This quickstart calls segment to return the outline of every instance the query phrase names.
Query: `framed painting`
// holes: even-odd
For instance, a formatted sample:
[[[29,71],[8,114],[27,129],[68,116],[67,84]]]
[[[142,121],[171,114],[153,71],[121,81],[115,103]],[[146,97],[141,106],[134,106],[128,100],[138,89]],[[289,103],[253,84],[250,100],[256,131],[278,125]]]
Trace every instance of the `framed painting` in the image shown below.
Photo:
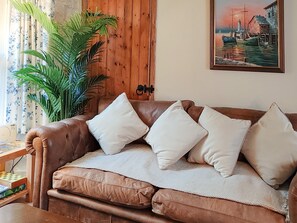
[[[284,0],[211,0],[210,36],[211,40],[210,64],[210,68],[216,70],[228,70],[285,73],[284,50]]]

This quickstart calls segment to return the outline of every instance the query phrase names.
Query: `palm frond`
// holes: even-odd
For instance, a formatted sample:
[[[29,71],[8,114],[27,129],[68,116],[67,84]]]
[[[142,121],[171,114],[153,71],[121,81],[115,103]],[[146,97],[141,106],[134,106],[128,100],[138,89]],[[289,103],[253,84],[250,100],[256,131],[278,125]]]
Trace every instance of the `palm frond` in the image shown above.
[[[86,68],[87,65],[91,63],[95,58],[95,57],[99,55],[102,51],[101,49],[104,43],[103,41],[99,41],[95,43],[87,50],[86,51],[82,51],[78,58],[77,57],[76,64],[79,66]]]
[[[94,77],[88,77],[88,68],[91,63],[99,60],[104,42],[100,41],[91,44],[92,40],[98,33],[102,35],[108,35],[108,27],[116,28],[117,22],[116,17],[102,14],[101,12],[75,14],[69,19],[63,23],[56,23],[47,17],[40,9],[30,2],[23,2],[20,0],[11,0],[13,6],[20,11],[32,16],[46,29],[49,34],[49,45],[47,51],[26,50],[23,53],[39,59],[37,63],[29,65],[16,71],[14,74],[21,84],[26,84],[39,90],[38,93],[29,95],[29,99],[34,101],[40,105],[48,117],[50,121],[56,121],[82,113],[88,101],[94,96],[95,89],[107,78],[105,75],[98,75]]]
[[[46,63],[50,66],[56,66],[55,62],[51,55],[44,51],[41,51],[39,52],[35,50],[26,50],[22,52],[25,54],[30,55],[40,59],[40,60],[45,62]]]
[[[28,98],[31,100],[35,102],[40,105],[43,110],[44,110],[45,114],[49,117],[50,121],[53,121],[51,115],[52,113],[53,115],[53,108],[51,104],[51,101],[47,100],[47,99],[44,94],[39,93],[38,97],[36,94],[30,94],[29,93]]]
[[[19,11],[27,14],[30,15],[38,21],[42,26],[49,34],[56,33],[57,31],[55,25],[50,18],[35,5],[33,3],[29,2],[23,2],[19,0],[10,0],[11,4]]]

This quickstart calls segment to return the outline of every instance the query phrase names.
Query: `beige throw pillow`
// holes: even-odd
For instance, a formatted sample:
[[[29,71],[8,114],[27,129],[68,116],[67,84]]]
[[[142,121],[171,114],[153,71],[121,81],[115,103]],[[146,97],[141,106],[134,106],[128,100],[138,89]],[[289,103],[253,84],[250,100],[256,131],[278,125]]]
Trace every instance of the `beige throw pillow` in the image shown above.
[[[297,135],[286,115],[282,113],[278,106],[274,103],[261,119],[255,124],[251,128],[246,138],[242,151],[248,161],[266,183],[276,188],[283,183],[296,171],[297,161]]]
[[[223,177],[227,177],[232,175],[235,166],[243,143],[247,132],[251,124],[251,121],[244,120],[232,119],[222,114],[207,106],[206,105],[199,119],[199,124],[208,131],[208,136],[195,146],[190,152],[188,160],[189,162],[206,163],[213,166]]]
[[[122,93],[102,112],[93,118],[93,119],[86,122],[90,131],[99,143],[104,153],[110,155],[118,153],[128,144],[135,140],[139,139],[147,133],[149,129],[142,121],[138,116],[129,101],[125,93]]]
[[[151,145],[152,149],[157,155],[158,164],[160,169],[165,169],[176,162],[198,143],[201,139],[207,135],[207,131],[205,130],[196,122],[185,112],[183,107],[181,101],[177,101],[177,102],[170,106],[156,121],[151,128],[145,139],[148,144]]]

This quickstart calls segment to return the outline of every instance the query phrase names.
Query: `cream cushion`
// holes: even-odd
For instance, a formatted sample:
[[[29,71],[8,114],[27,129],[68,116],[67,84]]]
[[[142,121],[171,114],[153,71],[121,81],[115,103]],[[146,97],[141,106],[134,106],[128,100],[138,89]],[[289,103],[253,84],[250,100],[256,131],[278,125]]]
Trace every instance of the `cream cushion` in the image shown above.
[[[151,145],[152,149],[157,155],[158,164],[160,169],[165,169],[176,162],[190,150],[195,145],[204,137],[207,135],[207,131],[204,129],[187,114],[184,110],[181,101],[177,101],[177,102],[171,105],[156,121],[151,128],[145,139],[148,144]]]
[[[297,135],[286,115],[282,113],[278,106],[274,103],[261,119],[255,124],[251,128],[247,135],[242,151],[248,161],[266,183],[276,188],[283,183],[296,171],[297,161]]]
[[[202,113],[199,118],[199,124],[208,131],[208,136],[195,146],[190,152],[188,159],[189,162],[206,163],[213,166],[223,177],[227,177],[232,175],[235,166],[243,143],[247,132],[252,122],[246,120],[232,119],[222,114],[207,106],[205,106]]]
[[[102,149],[105,153],[109,155],[118,153],[128,144],[135,140],[139,139],[147,133],[149,129],[142,121],[138,116],[128,99],[125,93],[124,93],[119,96],[102,112],[93,118],[93,119],[86,122],[90,131],[99,143]]]

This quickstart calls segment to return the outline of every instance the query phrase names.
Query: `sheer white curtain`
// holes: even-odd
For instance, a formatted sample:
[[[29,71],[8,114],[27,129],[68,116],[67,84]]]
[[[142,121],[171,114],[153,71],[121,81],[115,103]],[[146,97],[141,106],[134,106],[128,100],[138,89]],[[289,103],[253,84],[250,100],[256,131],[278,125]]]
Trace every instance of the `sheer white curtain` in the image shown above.
[[[8,43],[8,33],[9,13],[9,1],[7,0],[2,0],[0,10],[1,17],[0,18],[0,125],[5,124],[5,107],[6,109],[5,103],[6,105],[5,98],[6,85],[7,73],[7,68],[6,70],[7,64]]]
[[[22,54],[22,51],[29,49],[42,50],[46,50],[48,41],[46,33],[36,21],[29,16],[20,13],[10,6],[9,11],[9,31],[6,69],[7,73],[4,89],[6,89],[4,99],[5,115],[5,122],[7,123],[16,124],[18,133],[25,133],[34,126],[40,124],[45,124],[47,120],[40,107],[33,102],[27,99],[27,94],[35,92],[35,89],[31,89],[25,85],[19,86],[16,79],[12,76],[13,72],[30,63],[35,63],[35,58]],[[37,5],[47,14],[52,17],[54,10],[55,0],[30,0]]]

